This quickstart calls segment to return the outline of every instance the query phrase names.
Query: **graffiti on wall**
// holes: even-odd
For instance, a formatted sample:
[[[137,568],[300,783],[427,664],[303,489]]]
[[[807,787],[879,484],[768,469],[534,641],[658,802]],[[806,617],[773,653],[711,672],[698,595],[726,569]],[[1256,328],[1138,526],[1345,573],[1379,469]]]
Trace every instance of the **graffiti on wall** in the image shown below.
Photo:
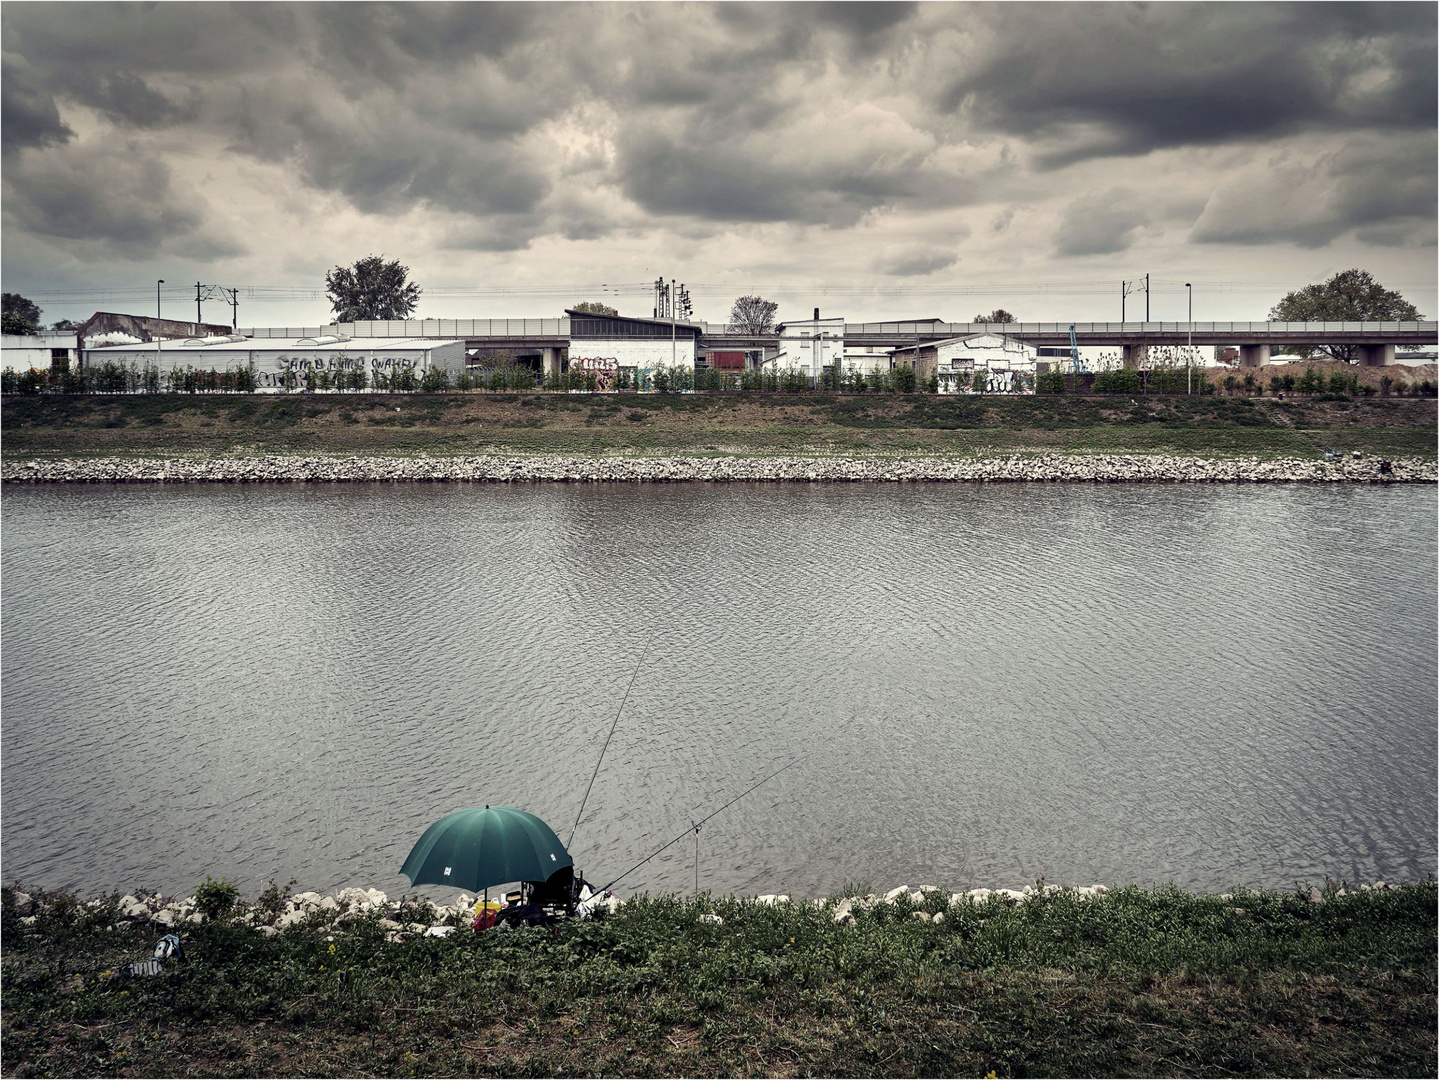
[[[354,357],[343,354],[331,355],[279,356],[274,359],[274,370],[258,372],[259,386],[279,388],[292,388],[302,383],[307,373],[318,372],[336,373],[368,368],[372,379],[377,374],[389,375],[408,370],[419,374],[423,366],[421,359],[406,357],[359,356]]]
[[[618,359],[614,357],[572,357],[568,360],[569,370],[595,375],[595,388],[600,391],[608,391],[614,389],[619,365]]]

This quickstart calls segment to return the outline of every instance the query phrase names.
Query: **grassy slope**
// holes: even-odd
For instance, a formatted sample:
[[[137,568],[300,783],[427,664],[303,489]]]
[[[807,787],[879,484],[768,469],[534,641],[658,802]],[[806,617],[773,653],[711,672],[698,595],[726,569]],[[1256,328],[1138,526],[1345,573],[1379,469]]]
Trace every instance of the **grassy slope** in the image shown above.
[[[1016,905],[999,900],[949,909],[942,925],[917,922],[905,901],[837,927],[826,910],[726,900],[640,899],[604,922],[506,934],[491,932],[388,943],[375,922],[285,932],[273,939],[217,924],[189,928],[186,959],[157,977],[118,982],[103,972],[148,954],[156,930],[104,930],[114,913],[61,907],[22,927],[10,909],[5,918],[3,1060],[4,1075],[915,1075],[948,1076],[1188,1075],[1435,1076],[1435,889],[1432,882],[1400,889],[1329,896],[1317,906],[1303,893],[1237,893],[1231,898],[1129,888],[1084,903],[1063,892]],[[938,911],[948,900],[936,894],[925,905]],[[699,921],[713,911],[724,924]]]
[[[1226,397],[1073,398],[1051,397],[977,399],[923,396],[687,395],[606,396],[450,394],[432,395],[181,396],[11,397],[3,403],[4,455],[9,459],[44,456],[282,453],[399,454],[544,453],[585,454],[781,454],[792,453],[976,455],[1015,452],[1161,452],[1200,455],[1312,456],[1326,446],[1392,457],[1435,454],[1435,401],[1415,398],[1344,401]]]

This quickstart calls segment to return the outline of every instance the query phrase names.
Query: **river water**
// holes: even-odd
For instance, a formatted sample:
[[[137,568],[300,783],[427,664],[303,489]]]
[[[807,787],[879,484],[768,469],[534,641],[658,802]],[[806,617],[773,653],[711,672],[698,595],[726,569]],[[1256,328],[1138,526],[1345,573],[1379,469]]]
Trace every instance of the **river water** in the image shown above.
[[[703,890],[822,895],[849,885],[1021,886],[1027,882],[1176,884],[1197,889],[1419,877],[1436,872],[1436,493],[1433,487],[914,485],[298,485],[44,486],[6,490],[3,516],[3,879],[48,887],[186,892],[208,875],[233,878],[252,896],[271,878],[321,890],[356,885],[406,891],[397,869],[427,823],[455,809],[488,803],[526,807],[566,837],[627,686],[633,686],[571,848],[590,880],[609,880],[788,760],[800,762],[703,826],[631,875],[625,891]]]

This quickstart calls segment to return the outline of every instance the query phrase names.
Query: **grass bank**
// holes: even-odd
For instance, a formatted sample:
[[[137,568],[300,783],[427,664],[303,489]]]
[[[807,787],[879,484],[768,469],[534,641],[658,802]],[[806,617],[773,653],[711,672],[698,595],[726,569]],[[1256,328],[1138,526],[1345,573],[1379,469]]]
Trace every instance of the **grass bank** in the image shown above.
[[[1332,394],[1310,398],[1192,397],[939,397],[928,395],[632,395],[444,393],[414,394],[11,396],[0,407],[4,458],[277,454],[381,454],[440,456],[482,454],[765,456],[794,454],[972,456],[1018,453],[1157,453],[1218,457],[1303,458],[1320,454],[1325,446],[1383,457],[1436,456],[1436,401],[1410,397],[1334,400]]]
[[[4,919],[4,1075],[267,1075],[1210,1076],[1252,1075],[1435,1076],[1435,885],[1401,888],[1190,895],[1173,889],[1121,889],[1093,899],[1058,890],[1019,903],[1000,897],[951,905],[947,893],[856,909],[852,925],[837,924],[832,906],[765,904],[730,898],[637,898],[605,920],[560,928],[388,940],[377,917],[333,925],[331,911],[269,937],[220,919],[186,927],[186,958],[154,977],[114,978],[106,973],[149,954],[158,930],[123,923],[113,898],[88,905],[52,895],[26,923],[7,892]]]

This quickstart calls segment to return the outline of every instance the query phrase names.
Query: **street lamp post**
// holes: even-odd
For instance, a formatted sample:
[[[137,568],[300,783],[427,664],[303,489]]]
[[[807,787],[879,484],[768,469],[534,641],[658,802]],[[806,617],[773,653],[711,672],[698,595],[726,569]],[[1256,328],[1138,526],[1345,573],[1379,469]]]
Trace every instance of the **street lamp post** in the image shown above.
[[[155,333],[156,349],[156,365],[157,371],[160,367],[161,363],[160,348],[161,335],[159,326],[157,325]],[[164,279],[157,279],[157,324],[161,317],[160,301],[160,286],[164,284]]]
[[[1188,384],[1187,393],[1192,395],[1192,335],[1193,331],[1192,314],[1192,283],[1185,283],[1188,301],[1187,348],[1186,358],[1187,362],[1187,380]]]

